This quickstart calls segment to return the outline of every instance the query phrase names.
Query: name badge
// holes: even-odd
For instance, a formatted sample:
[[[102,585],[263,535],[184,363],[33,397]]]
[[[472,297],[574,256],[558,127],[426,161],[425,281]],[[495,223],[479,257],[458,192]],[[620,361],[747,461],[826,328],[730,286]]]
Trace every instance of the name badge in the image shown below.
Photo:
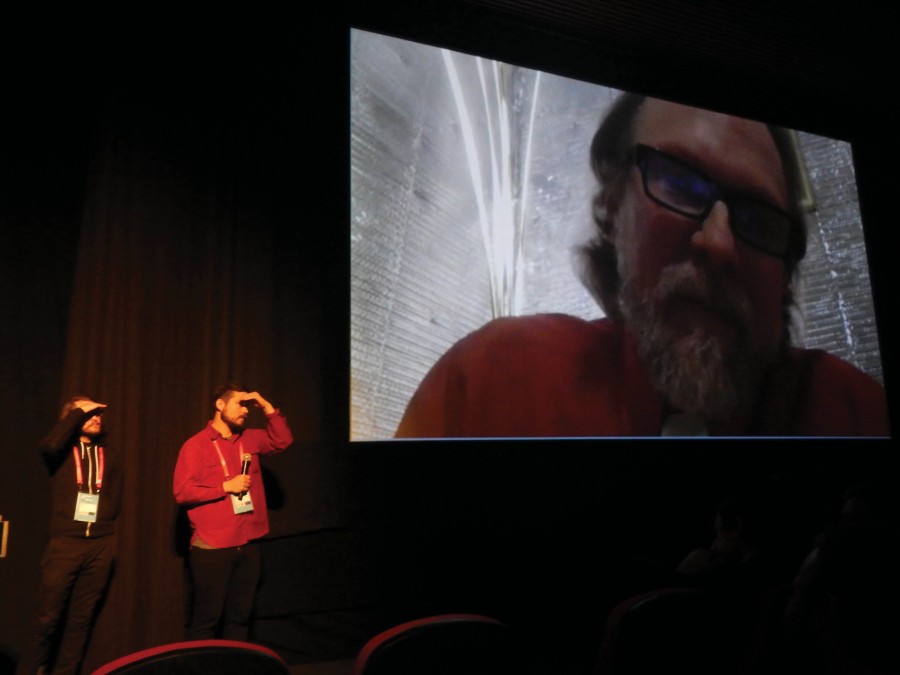
[[[75,508],[74,520],[78,521],[91,523],[96,522],[99,505],[100,494],[91,494],[79,492],[77,496]]]
[[[253,510],[253,506],[249,490],[240,497],[231,493],[231,497],[234,513],[237,514],[252,512]]]

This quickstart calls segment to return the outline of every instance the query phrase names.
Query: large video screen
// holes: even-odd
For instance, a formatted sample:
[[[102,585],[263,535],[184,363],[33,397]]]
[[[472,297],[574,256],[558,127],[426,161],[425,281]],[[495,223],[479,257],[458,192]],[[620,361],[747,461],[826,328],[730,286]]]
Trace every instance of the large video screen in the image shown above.
[[[606,86],[355,28],[350,34],[350,266],[350,441],[379,441],[398,438],[547,438],[697,436],[825,436],[884,437],[889,435],[878,337],[850,143],[797,130],[774,130],[764,123],[670,101],[643,98]],[[602,181],[592,167],[592,143],[596,156],[616,169]],[[624,120],[601,140],[594,136],[611,113]]]

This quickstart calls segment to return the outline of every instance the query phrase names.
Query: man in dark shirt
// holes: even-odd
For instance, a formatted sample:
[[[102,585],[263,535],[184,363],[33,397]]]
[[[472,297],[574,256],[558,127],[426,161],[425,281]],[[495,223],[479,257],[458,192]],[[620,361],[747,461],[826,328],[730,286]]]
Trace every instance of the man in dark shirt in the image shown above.
[[[121,503],[122,470],[118,456],[105,442],[101,415],[107,406],[84,396],[74,396],[64,405],[59,420],[39,445],[51,479],[51,511],[48,542],[41,561],[41,574],[32,642],[19,667],[21,674],[48,673],[65,674],[78,672],[98,606],[107,591],[113,568],[116,548],[115,527]]]

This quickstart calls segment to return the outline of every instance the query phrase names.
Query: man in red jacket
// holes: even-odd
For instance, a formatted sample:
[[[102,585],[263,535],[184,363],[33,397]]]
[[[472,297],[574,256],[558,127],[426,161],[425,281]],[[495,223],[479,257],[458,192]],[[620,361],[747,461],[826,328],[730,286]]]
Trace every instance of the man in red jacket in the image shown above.
[[[261,572],[261,559],[257,541],[269,531],[266,500],[258,456],[283,451],[293,442],[292,434],[282,413],[258,392],[249,392],[242,384],[230,383],[220,386],[214,393],[215,414],[204,429],[187,440],[181,448],[174,471],[173,488],[176,501],[186,507],[192,530],[189,555],[189,562],[193,587],[192,616],[187,639],[217,638],[247,640],[253,604]],[[266,429],[245,429],[249,408],[259,406],[266,415]]]
[[[397,437],[747,435],[888,436],[887,406],[882,385],[854,367],[822,351],[797,349],[790,346],[789,315],[797,266],[805,254],[806,232],[796,197],[798,174],[787,132],[758,122],[633,94],[623,94],[595,133],[590,158],[600,187],[594,202],[596,237],[585,249],[588,285],[608,317],[594,322],[553,314],[495,320],[454,345],[426,376],[409,404],[396,433]]]

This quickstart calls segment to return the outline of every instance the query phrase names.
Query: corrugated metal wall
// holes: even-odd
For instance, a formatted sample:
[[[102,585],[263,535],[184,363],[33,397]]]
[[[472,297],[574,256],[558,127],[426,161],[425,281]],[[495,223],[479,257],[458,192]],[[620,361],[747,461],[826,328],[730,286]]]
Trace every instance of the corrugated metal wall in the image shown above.
[[[571,251],[591,234],[590,202],[595,187],[588,163],[588,147],[598,122],[619,92],[596,85],[489,61],[361,31],[351,32],[351,439],[360,440],[390,439],[411,394],[434,361],[457,340],[499,313],[565,312],[588,319],[603,315],[579,281]],[[880,360],[849,144],[801,133],[797,135],[807,163],[815,209],[809,213],[810,247],[802,268],[801,311],[795,343],[829,350],[881,379]]]

